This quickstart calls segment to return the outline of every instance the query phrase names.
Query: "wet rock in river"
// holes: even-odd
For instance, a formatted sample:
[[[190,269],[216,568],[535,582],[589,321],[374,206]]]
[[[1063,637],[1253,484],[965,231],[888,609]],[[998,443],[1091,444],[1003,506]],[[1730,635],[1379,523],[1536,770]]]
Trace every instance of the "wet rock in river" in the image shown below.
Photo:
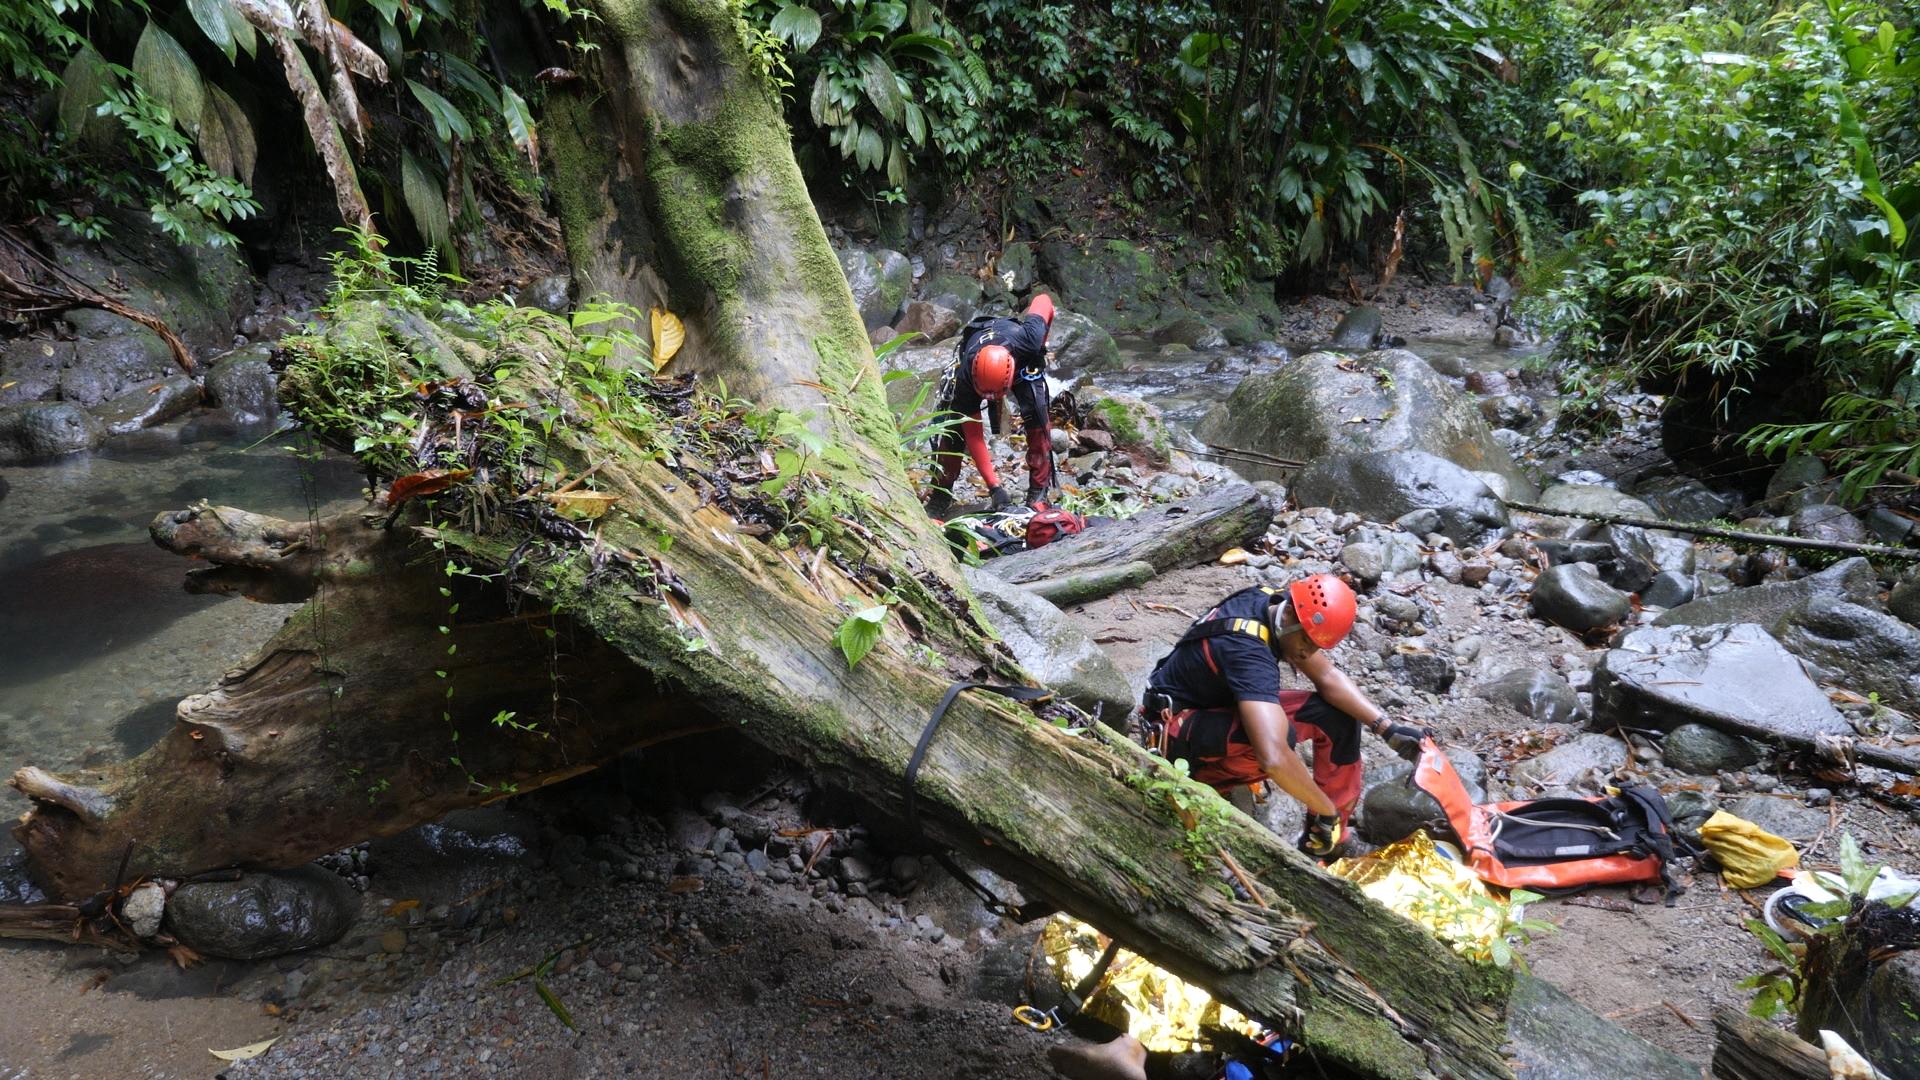
[[[197,882],[180,885],[169,899],[166,908],[168,926],[180,942],[205,955],[247,960],[269,957],[330,944],[345,933],[357,914],[359,899],[348,884],[335,875],[311,866],[284,871],[246,872],[238,880]]]
[[[1766,488],[1766,503],[1780,513],[1791,514],[1805,506],[1827,502],[1831,487],[1826,466],[1819,457],[1809,454],[1800,454],[1787,459],[1768,481]]]
[[[1718,626],[1647,626],[1629,631],[1602,659],[1594,671],[1595,725],[1671,730],[1687,723],[1779,733],[1805,739],[1821,734],[1851,734],[1853,729],[1791,655],[1759,625],[1738,624]]]
[[[1761,749],[1749,740],[1723,732],[1706,724],[1682,724],[1667,734],[1661,742],[1664,763],[1673,768],[1698,775],[1710,776],[1721,772],[1741,769],[1758,761]]]
[[[78,403],[64,402],[39,402],[0,407],[0,464],[14,464],[57,457],[93,449],[103,441],[107,433],[104,425]]]
[[[1564,564],[1550,567],[1535,579],[1531,598],[1532,610],[1541,618],[1578,633],[1619,623],[1631,612],[1631,600],[1626,594],[1608,585],[1578,564]]]
[[[1389,520],[1425,507],[1438,511],[1442,523],[1439,531],[1460,544],[1480,546],[1511,531],[1505,510],[1483,481],[1462,467],[1433,454],[1411,449],[1322,458],[1298,474],[1291,492],[1301,506],[1321,506],[1358,513],[1373,520]]]
[[[189,376],[176,375],[149,383],[137,385],[121,395],[92,409],[110,436],[126,434],[159,424],[182,414],[194,407],[200,401],[201,389]]]
[[[980,282],[972,276],[950,270],[936,270],[921,280],[919,292],[920,297],[936,306],[952,310],[961,324],[971,319],[978,309],[982,298]]]
[[[1861,694],[1875,693],[1888,706],[1909,713],[1920,713],[1920,629],[1896,617],[1829,595],[1815,595],[1782,616],[1773,628],[1775,636],[1791,652],[1815,666],[1821,679]]]
[[[941,342],[954,335],[959,331],[962,321],[955,311],[932,302],[921,300],[907,302],[901,318],[893,327],[897,334],[920,334],[926,342]]]
[[[113,324],[102,330],[103,336],[76,341],[74,361],[59,374],[59,393],[61,399],[89,406],[96,405],[126,391],[129,387],[178,373],[180,369],[168,345],[150,329],[119,317],[96,312]]]
[[[1159,328],[1152,334],[1152,340],[1158,345],[1181,344],[1197,350],[1208,350],[1222,348],[1228,344],[1226,337],[1220,330],[1198,319],[1188,317],[1178,319]]]
[[[229,353],[215,362],[206,375],[205,387],[210,403],[240,418],[259,420],[271,417],[277,412],[277,376],[268,360],[271,351],[266,346],[254,346]]]
[[[1831,596],[1859,604],[1872,604],[1878,589],[1877,578],[1870,564],[1860,557],[1843,561],[1815,574],[1793,581],[1771,582],[1697,599],[1665,612],[1655,620],[1655,625],[1712,625],[1734,623],[1753,623],[1765,626],[1773,626],[1789,611],[1816,595]]]
[[[1560,675],[1545,669],[1526,668],[1510,671],[1477,689],[1476,696],[1487,700],[1506,704],[1525,716],[1546,723],[1567,723],[1574,720],[1578,709],[1577,695],[1571,685]]]
[[[1079,313],[1059,310],[1049,331],[1049,344],[1054,356],[1048,372],[1056,378],[1069,379],[1084,374],[1091,374],[1121,366],[1122,358],[1118,346],[1111,334],[1092,318]]]
[[[1607,577],[1610,583],[1624,591],[1632,593],[1642,592],[1663,572],[1689,576],[1696,570],[1696,549],[1691,541],[1666,532],[1632,526],[1610,525],[1599,531],[1594,537],[1610,546],[1613,554]]]
[[[1357,305],[1344,313],[1333,330],[1329,344],[1335,349],[1363,351],[1373,349],[1384,343],[1385,337],[1381,312],[1372,305]]]
[[[1920,625],[1920,573],[1916,573],[1896,585],[1889,594],[1887,606],[1889,612],[1913,625]]]
[[[1676,522],[1704,522],[1719,518],[1733,511],[1739,503],[1738,498],[1717,493],[1697,479],[1675,476],[1640,482],[1635,489],[1635,495],[1651,506],[1659,517]]]
[[[1476,401],[1410,351],[1395,349],[1356,357],[1325,351],[1307,354],[1289,364],[1250,375],[1197,428],[1201,440],[1290,459],[1314,461],[1345,455],[1400,450],[1425,451],[1467,470],[1493,472],[1505,477],[1515,498],[1531,498],[1534,485],[1495,438],[1479,412]],[[1249,479],[1286,479],[1285,469],[1235,465]]]
[[[976,597],[981,600],[984,614],[1018,661],[1039,682],[1056,690],[1062,697],[1089,712],[1099,709],[1102,719],[1113,725],[1123,724],[1135,701],[1131,687],[1102,648],[1079,629],[1054,605],[1027,590],[977,568],[966,568],[963,572]]]
[[[1150,252],[1124,239],[1097,240],[1082,246],[1059,239],[1040,245],[1038,271],[1045,280],[1057,285],[1066,301],[1075,309],[1089,312],[1114,328],[1125,331],[1147,330],[1161,320],[1161,304],[1175,288],[1167,272],[1159,268]]]
[[[1479,406],[1481,414],[1492,427],[1496,428],[1517,430],[1525,428],[1532,424],[1537,415],[1533,402],[1522,394],[1502,394],[1483,399]]]

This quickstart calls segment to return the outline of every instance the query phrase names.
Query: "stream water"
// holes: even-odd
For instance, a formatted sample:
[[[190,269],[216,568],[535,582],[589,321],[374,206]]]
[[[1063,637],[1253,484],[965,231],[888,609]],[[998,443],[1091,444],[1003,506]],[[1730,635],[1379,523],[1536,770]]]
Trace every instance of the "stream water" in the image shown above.
[[[260,433],[201,436],[190,419],[113,442],[101,452],[37,466],[0,469],[0,760],[8,769],[30,763],[56,770],[97,765],[139,753],[168,727],[178,698],[202,689],[269,636],[290,610],[229,597],[189,594],[182,586],[189,563],[154,546],[146,527],[157,513],[203,500],[299,519],[356,504],[362,482],[350,459],[339,455],[297,456],[290,434],[260,442]]]

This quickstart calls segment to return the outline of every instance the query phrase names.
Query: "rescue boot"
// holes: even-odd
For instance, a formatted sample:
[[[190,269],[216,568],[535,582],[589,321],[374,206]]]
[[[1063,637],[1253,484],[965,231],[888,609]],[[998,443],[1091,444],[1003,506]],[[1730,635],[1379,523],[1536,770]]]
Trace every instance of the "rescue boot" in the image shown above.
[[[924,505],[928,517],[944,521],[952,509],[953,499],[950,490],[935,488],[929,491],[925,497]]]

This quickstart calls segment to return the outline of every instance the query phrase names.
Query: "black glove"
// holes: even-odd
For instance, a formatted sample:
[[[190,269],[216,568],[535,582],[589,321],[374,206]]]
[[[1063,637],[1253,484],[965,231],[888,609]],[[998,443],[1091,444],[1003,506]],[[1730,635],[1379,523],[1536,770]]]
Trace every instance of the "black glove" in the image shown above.
[[[1297,844],[1298,850],[1311,857],[1322,858],[1332,854],[1342,840],[1343,830],[1338,815],[1321,815],[1308,813],[1305,828]]]
[[[989,489],[991,509],[997,511],[1004,509],[1012,504],[1011,497],[1002,485],[995,485]]]
[[[1392,750],[1407,762],[1416,762],[1422,750],[1422,740],[1431,736],[1431,732],[1424,728],[1406,724],[1388,722],[1378,732]]]

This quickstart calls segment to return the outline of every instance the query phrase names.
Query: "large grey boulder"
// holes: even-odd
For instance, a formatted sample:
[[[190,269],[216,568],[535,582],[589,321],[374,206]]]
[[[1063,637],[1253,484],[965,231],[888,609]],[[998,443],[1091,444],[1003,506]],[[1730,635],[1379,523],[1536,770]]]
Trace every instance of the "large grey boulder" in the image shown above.
[[[1825,463],[1816,455],[1802,454],[1787,459],[1768,481],[1765,491],[1767,504],[1778,512],[1790,515],[1805,506],[1827,502],[1831,487]]]
[[[1034,678],[1089,713],[1098,708],[1103,720],[1116,726],[1123,724],[1135,701],[1131,686],[1099,645],[1074,626],[1057,607],[1026,589],[971,566],[962,570],[988,621],[1020,663]]]
[[[1875,693],[1888,706],[1912,714],[1920,714],[1920,629],[1886,613],[1829,595],[1815,595],[1782,616],[1772,629],[1777,638],[1787,649],[1812,665],[1822,680],[1862,694]]]
[[[1483,699],[1505,704],[1529,718],[1546,723],[1567,723],[1574,720],[1578,709],[1578,696],[1566,679],[1547,669],[1523,669],[1511,670],[1475,690],[1475,695]]]
[[[952,270],[935,270],[921,279],[918,296],[934,305],[952,310],[963,326],[980,308],[983,293],[979,280],[973,276]]]
[[[1872,604],[1878,589],[1877,577],[1871,565],[1864,559],[1852,557],[1815,574],[1794,581],[1766,583],[1697,599],[1664,612],[1654,622],[1661,626],[1688,625],[1701,626],[1736,623],[1753,623],[1765,626],[1773,626],[1789,611],[1816,595],[1831,596],[1859,604]]]
[[[243,420],[259,420],[272,417],[277,411],[277,376],[268,359],[270,352],[264,347],[255,346],[234,351],[218,359],[208,371],[205,380],[205,390],[210,403]]]
[[[1634,494],[1653,508],[1658,516],[1666,520],[1693,523],[1711,521],[1732,512],[1740,503],[1736,497],[1720,494],[1695,478],[1675,476],[1641,482],[1636,485]]]
[[[1373,349],[1384,343],[1385,337],[1381,312],[1373,305],[1357,305],[1343,314],[1332,333],[1329,344],[1333,349],[1364,351]]]
[[[1594,726],[1619,726],[1669,731],[1687,723],[1703,723],[1726,731],[1761,736],[1769,733],[1804,740],[1823,734],[1850,735],[1853,729],[1793,657],[1759,625],[1740,624],[1721,626],[1639,627],[1627,633],[1602,659],[1594,671]]]
[[[1291,493],[1300,506],[1323,506],[1356,513],[1371,520],[1390,521],[1419,509],[1437,510],[1440,522],[1437,530],[1462,545],[1479,546],[1511,532],[1504,507],[1480,477],[1441,457],[1418,450],[1394,450],[1319,458],[1295,478]]]
[[[1210,350],[1225,347],[1229,342],[1221,330],[1198,318],[1186,316],[1174,320],[1157,328],[1151,336],[1156,345],[1179,344],[1197,350]]]
[[[124,393],[128,389],[181,371],[167,344],[152,330],[126,319],[103,312],[90,311],[100,319],[83,320],[99,337],[84,337],[74,343],[74,361],[58,374],[59,398],[91,407]]]
[[[1162,321],[1161,306],[1176,290],[1169,274],[1158,266],[1151,253],[1126,240],[1109,239],[1082,246],[1062,240],[1045,242],[1039,249],[1039,275],[1062,290],[1059,297],[1076,310],[1089,313],[1114,329],[1128,332],[1147,331]]]
[[[0,406],[41,400],[55,395],[63,369],[70,367],[75,357],[75,344],[70,341],[58,341],[39,336],[28,336],[0,342]]]
[[[182,374],[139,385],[91,410],[100,421],[109,435],[123,435],[162,423],[180,415],[194,407],[200,400],[202,388],[189,377]]]
[[[925,342],[942,342],[956,334],[962,325],[962,321],[954,310],[929,301],[916,300],[905,303],[900,321],[894,327],[896,334],[919,334]]]
[[[1057,310],[1048,335],[1048,344],[1053,353],[1049,373],[1059,379],[1068,380],[1084,374],[1092,374],[1120,366],[1122,359],[1118,346],[1111,334],[1093,319],[1079,313]]]
[[[359,905],[357,895],[340,877],[309,865],[291,870],[248,872],[235,881],[196,882],[180,886],[169,898],[165,909],[168,926],[181,943],[205,955],[244,960],[258,959],[331,944],[342,936],[355,919]]]
[[[37,402],[0,407],[0,464],[12,464],[52,458],[93,449],[103,441],[107,432],[101,422],[79,404],[70,402]]]
[[[913,281],[912,263],[902,253],[888,249],[849,248],[838,252],[839,261],[864,324],[869,331],[889,325],[910,291]]]
[[[1800,508],[1791,515],[1788,528],[1793,535],[1817,540],[1859,544],[1871,540],[1862,521],[1843,507],[1826,503],[1816,503]]]
[[[1727,806],[1728,812],[1799,846],[1813,841],[1826,829],[1831,820],[1827,812],[1806,806],[1795,797],[1768,795],[1750,795]]]
[[[1545,620],[1578,633],[1616,624],[1625,619],[1631,610],[1631,597],[1602,581],[1579,564],[1562,564],[1550,567],[1536,578],[1532,589],[1531,602],[1533,612]]]
[[[1529,500],[1536,488],[1494,436],[1473,399],[1410,351],[1395,349],[1352,357],[1336,352],[1312,352],[1282,367],[1247,376],[1224,403],[1208,414],[1197,430],[1201,440],[1290,459],[1314,461],[1337,456],[1395,450],[1423,450],[1471,471],[1496,473],[1504,479],[1513,498]],[[1249,479],[1285,480],[1285,469],[1235,465]]]

